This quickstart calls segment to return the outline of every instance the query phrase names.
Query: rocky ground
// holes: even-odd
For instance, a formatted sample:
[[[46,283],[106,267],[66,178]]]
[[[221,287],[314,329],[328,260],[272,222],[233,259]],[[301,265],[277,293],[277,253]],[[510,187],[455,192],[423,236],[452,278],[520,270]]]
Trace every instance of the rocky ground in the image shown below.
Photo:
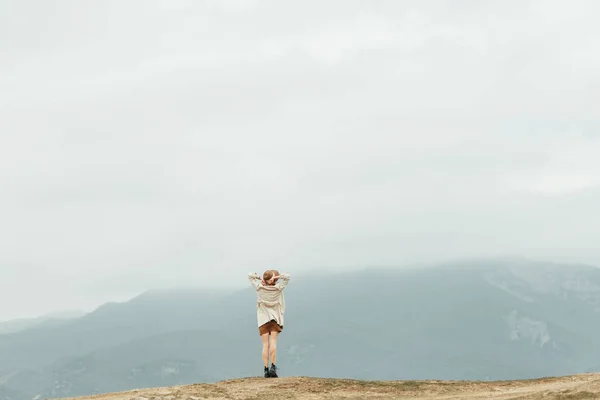
[[[549,400],[577,400],[600,399],[600,374],[585,374],[573,376],[522,381],[478,382],[448,381],[366,381],[295,377],[274,379],[248,378],[220,382],[213,384],[200,384],[176,387],[138,390],[134,391],[91,396],[79,399],[110,400],[191,400],[218,399],[239,400],[246,399],[267,400],[290,399],[306,400],[319,399],[475,399],[518,400],[540,399]]]

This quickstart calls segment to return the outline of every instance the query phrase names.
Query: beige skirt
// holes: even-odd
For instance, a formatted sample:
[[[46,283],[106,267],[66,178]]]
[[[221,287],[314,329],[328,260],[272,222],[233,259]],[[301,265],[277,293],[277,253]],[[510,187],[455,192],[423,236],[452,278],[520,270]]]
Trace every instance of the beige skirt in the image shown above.
[[[274,331],[279,333],[283,331],[283,327],[278,324],[275,320],[272,320],[264,324],[259,327],[259,333],[261,337],[265,334],[269,333],[274,332]]]

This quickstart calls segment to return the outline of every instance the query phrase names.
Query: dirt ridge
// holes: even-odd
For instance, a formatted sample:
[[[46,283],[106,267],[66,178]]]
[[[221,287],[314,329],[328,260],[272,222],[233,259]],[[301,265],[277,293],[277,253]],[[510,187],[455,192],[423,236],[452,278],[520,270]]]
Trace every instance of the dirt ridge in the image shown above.
[[[570,376],[516,381],[492,381],[488,382],[427,380],[423,381],[369,381],[304,377],[289,377],[276,379],[254,378],[243,378],[223,381],[212,384],[196,384],[183,386],[135,390],[126,392],[97,395],[76,398],[80,400],[261,400],[273,400],[362,399],[369,399],[458,400],[494,399],[499,400],[531,400],[535,399],[554,400],[585,400],[600,399],[600,374],[583,374]]]

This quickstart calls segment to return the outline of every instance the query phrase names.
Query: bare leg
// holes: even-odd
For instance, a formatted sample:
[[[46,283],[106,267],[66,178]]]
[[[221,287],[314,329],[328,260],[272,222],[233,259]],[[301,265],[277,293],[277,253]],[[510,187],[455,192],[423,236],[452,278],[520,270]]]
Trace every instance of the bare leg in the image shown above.
[[[271,361],[272,364],[276,364],[277,360],[277,355],[276,350],[277,352],[277,346],[278,332],[276,331],[272,331],[270,336],[269,343],[269,353]]]
[[[263,348],[262,350],[262,354],[263,362],[265,367],[268,367],[269,361],[269,333],[267,333],[261,336]]]

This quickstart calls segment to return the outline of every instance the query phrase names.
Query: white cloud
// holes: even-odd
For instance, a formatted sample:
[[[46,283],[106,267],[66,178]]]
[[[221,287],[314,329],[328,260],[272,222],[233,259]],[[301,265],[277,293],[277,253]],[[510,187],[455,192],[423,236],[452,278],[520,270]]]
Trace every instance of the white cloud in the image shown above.
[[[562,195],[600,186],[600,137],[585,137],[569,132],[563,137],[547,141],[545,147],[539,150],[545,153],[547,158],[546,162],[534,168],[513,173],[507,180],[514,189],[521,190],[527,190],[550,195]]]
[[[7,33],[0,44],[0,172],[1,268],[9,273],[0,282],[0,300],[24,304],[0,317],[29,314],[126,297],[148,287],[211,280],[235,282],[239,274],[273,264],[292,267],[297,271],[324,266],[343,268],[503,253],[600,260],[591,238],[599,231],[590,216],[594,185],[599,185],[597,151],[599,62],[596,2],[520,2],[519,8],[504,2],[345,2],[277,2],[96,2],[51,7],[40,2],[39,16],[16,1],[3,3],[0,25]],[[23,300],[33,275],[52,283],[51,289],[62,293],[51,301]],[[48,289],[36,282],[35,293],[48,300]],[[549,194],[564,194],[561,203]],[[545,227],[548,220],[554,221],[554,231]]]

